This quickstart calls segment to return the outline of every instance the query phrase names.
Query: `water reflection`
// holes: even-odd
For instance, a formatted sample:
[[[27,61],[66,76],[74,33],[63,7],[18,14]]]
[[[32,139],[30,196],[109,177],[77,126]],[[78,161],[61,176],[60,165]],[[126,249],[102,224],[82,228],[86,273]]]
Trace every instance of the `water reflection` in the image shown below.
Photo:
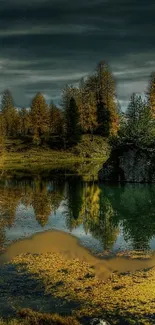
[[[87,242],[87,246],[91,248],[91,243],[96,241],[96,246],[98,251],[114,251],[128,249],[140,250],[155,249],[155,186],[138,184],[134,185],[130,184],[122,185],[110,185],[100,184],[96,182],[85,182],[79,177],[57,177],[45,179],[38,176],[33,178],[11,179],[1,179],[0,186],[0,252],[2,251],[10,235],[12,229],[18,228],[18,235],[15,239],[21,238],[21,232],[25,231],[25,225],[29,222],[28,217],[33,214],[38,226],[32,223],[33,230],[31,234],[37,232],[40,226],[42,230],[54,228],[72,232],[77,231],[78,237],[82,239],[82,233],[88,238]],[[24,217],[22,211],[26,211]]]

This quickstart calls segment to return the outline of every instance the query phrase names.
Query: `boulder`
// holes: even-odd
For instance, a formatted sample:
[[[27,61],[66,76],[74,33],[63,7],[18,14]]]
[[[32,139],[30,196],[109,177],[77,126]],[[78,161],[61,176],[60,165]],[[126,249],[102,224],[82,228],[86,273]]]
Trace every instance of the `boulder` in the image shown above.
[[[115,182],[123,182],[144,183],[149,183],[147,182],[154,183],[155,181],[155,156],[154,151],[148,150],[144,150],[137,148],[127,148],[124,150],[116,150],[112,152],[108,160],[104,163],[102,168],[99,172],[98,176],[99,180]]]
[[[94,318],[93,320],[92,318],[90,325],[110,325],[110,323],[106,320],[99,318]]]

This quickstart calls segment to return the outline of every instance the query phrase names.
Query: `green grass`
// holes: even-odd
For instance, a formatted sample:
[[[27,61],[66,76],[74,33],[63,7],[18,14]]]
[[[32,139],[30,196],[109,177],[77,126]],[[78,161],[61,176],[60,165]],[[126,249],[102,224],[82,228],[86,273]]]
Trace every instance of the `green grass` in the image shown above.
[[[74,164],[78,164],[89,163],[94,162],[94,164],[104,162],[108,158],[109,152],[109,148],[107,142],[103,137],[95,136],[92,142],[89,135],[85,135],[79,144],[67,150],[57,150],[51,149],[47,146],[35,147],[31,144],[26,143],[22,140],[16,139],[7,139],[5,143],[5,151],[0,161],[0,171],[9,170],[28,170],[32,169],[35,170],[61,168],[70,168]]]

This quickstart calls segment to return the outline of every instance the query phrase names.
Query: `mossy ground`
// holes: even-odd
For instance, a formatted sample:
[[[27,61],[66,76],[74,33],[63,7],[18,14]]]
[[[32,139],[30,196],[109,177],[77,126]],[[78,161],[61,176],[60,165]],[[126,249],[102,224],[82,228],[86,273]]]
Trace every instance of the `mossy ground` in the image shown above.
[[[39,255],[23,254],[18,256],[12,261],[12,265],[17,268],[18,274],[22,276],[28,274],[32,280],[39,281],[44,289],[44,296],[64,302],[59,310],[60,314],[63,309],[63,305],[67,302],[70,310],[65,309],[66,313],[70,313],[74,318],[78,319],[80,323],[84,324],[83,319],[91,317],[101,316],[106,319],[112,324],[127,324],[152,325],[155,321],[155,268],[148,269],[125,274],[112,273],[112,276],[106,281],[100,280],[96,277],[94,268],[85,262],[82,262],[77,259],[67,260],[61,255],[56,253],[37,254]],[[16,309],[21,308],[18,299],[18,305],[14,299]],[[33,287],[35,291],[40,290],[37,286]],[[43,312],[43,303],[40,307]],[[51,305],[51,313],[53,311]]]

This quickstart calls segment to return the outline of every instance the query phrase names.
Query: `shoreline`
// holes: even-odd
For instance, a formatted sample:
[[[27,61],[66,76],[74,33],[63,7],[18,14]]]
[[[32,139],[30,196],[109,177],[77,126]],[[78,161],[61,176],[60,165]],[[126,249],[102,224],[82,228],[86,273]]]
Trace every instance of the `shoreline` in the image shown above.
[[[79,239],[74,235],[61,230],[46,230],[42,232],[37,233],[25,238],[18,239],[11,243],[6,247],[6,251],[0,255],[0,265],[1,265],[7,262],[11,262],[16,256],[24,253],[29,254],[46,254],[47,252],[52,253],[58,253],[62,255],[65,259],[71,259],[78,258],[81,262],[85,261],[92,265],[96,271],[96,275],[100,278],[109,278],[114,271],[119,273],[126,272],[132,272],[146,268],[155,266],[155,253],[149,258],[133,258],[129,256],[119,256],[115,255],[105,256],[98,256],[89,249],[81,244]],[[44,245],[40,245],[41,242]]]
[[[155,302],[154,298],[155,278],[155,267],[153,267],[137,271],[119,274],[117,272],[113,272],[112,276],[106,280],[98,278],[95,273],[94,267],[86,261],[81,261],[77,258],[66,259],[62,254],[56,252],[52,253],[48,252],[39,254],[33,253],[26,253],[16,256],[10,263],[3,265],[0,269],[0,283],[2,286],[2,291],[0,297],[0,306],[2,311],[7,301],[8,314],[11,318],[15,317],[16,313],[24,308],[28,308],[34,311],[40,311],[45,318],[47,313],[57,313],[63,316],[72,316],[82,324],[87,324],[84,319],[89,318],[100,317],[109,321],[111,325],[118,324],[136,325],[137,324],[150,325],[154,324],[155,314]]]

